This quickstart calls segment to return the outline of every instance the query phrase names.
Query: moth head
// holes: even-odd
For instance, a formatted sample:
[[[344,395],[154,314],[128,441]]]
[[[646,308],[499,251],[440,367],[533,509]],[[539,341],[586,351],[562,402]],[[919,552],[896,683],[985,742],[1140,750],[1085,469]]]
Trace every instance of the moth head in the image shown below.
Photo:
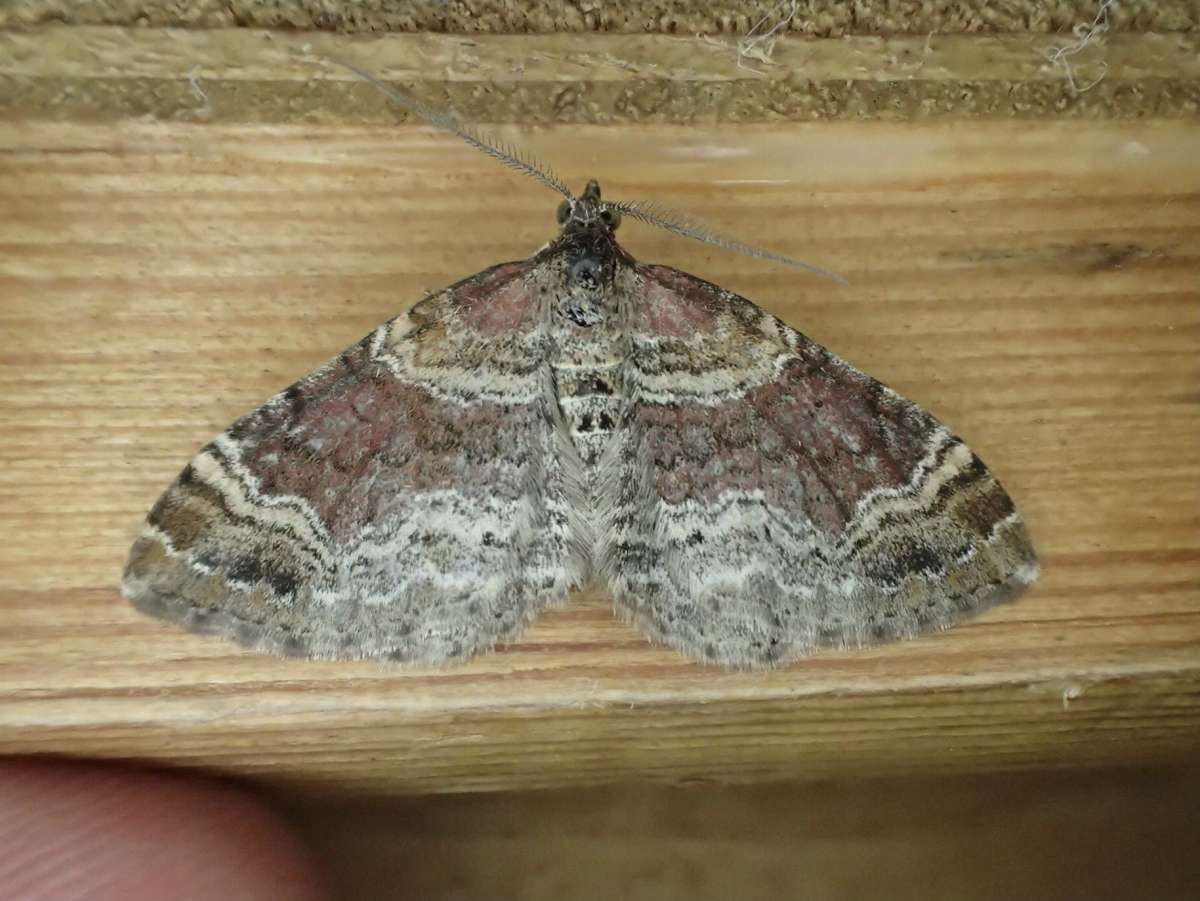
[[[600,198],[600,187],[594,179],[589,182],[582,196],[574,198],[564,181],[532,157],[524,155],[457,121],[453,116],[435,109],[394,89],[364,70],[349,63],[334,60],[377,88],[399,106],[416,114],[432,124],[462,139],[477,149],[550,188],[566,198],[558,207],[557,220],[564,232],[582,230],[611,235],[619,225],[622,214],[682,236],[758,258],[772,260],[812,272],[846,285],[845,279],[824,269],[723,237],[656,204],[633,201],[603,202]]]
[[[588,183],[582,195],[562,201],[557,208],[556,219],[559,226],[565,228],[573,222],[579,226],[592,226],[598,222],[610,232],[614,232],[621,222],[621,215],[615,206],[602,201],[598,182],[593,178]]]

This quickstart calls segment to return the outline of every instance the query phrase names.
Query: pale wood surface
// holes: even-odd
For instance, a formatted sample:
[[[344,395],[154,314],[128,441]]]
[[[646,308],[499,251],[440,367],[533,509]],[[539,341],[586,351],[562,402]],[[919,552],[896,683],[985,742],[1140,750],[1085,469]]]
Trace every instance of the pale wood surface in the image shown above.
[[[852,282],[848,289],[630,225],[623,241],[636,256],[679,266],[749,296],[947,420],[992,465],[1024,512],[1044,561],[1044,577],[1025,598],[948,633],[868,651],[820,654],[787,670],[758,676],[702,669],[611,620],[604,597],[583,598],[541,620],[517,646],[454,670],[394,672],[367,665],[263,659],[138,616],[116,594],[122,558],[145,510],[195,449],[223,426],[429,290],[534,248],[551,235],[555,197],[424,128],[8,122],[0,139],[0,750],[140,757],[354,790],[440,791],[652,780],[741,781],[855,773],[920,773],[1180,758],[1200,747],[1200,177],[1195,123],[899,125],[846,123],[691,129],[664,126],[503,131],[554,163],[574,185],[595,174],[612,197],[660,199],[747,240],[836,269]]]

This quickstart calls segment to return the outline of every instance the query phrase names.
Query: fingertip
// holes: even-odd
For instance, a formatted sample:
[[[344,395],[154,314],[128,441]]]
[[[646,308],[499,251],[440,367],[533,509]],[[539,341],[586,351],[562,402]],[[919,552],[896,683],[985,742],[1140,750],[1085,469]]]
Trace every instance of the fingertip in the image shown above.
[[[0,898],[59,899],[113,897],[167,901],[200,897],[318,901],[330,897],[311,855],[280,816],[251,790],[231,783],[200,776],[84,761],[28,759],[0,762],[0,872]]]

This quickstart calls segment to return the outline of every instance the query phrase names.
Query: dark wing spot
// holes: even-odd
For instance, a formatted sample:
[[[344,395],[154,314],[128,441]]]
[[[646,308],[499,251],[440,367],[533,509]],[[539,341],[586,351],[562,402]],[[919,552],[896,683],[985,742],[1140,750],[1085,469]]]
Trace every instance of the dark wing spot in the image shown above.
[[[286,571],[276,570],[272,570],[268,572],[268,581],[275,594],[279,596],[288,596],[293,595],[297,587],[297,578],[291,573]]]
[[[290,414],[293,422],[300,417],[306,406],[307,402],[304,393],[296,383],[284,390],[284,397],[290,407]]]
[[[904,561],[911,572],[940,572],[942,568],[942,558],[927,545],[920,545],[912,548]]]
[[[242,557],[234,562],[228,570],[228,575],[230,579],[241,582],[252,583],[260,580],[262,574],[258,561],[251,557]]]
[[[266,583],[276,595],[285,596],[293,594],[297,586],[297,580],[294,574],[288,571],[274,568],[253,557],[245,556],[235,561],[228,571],[228,576],[232,580],[249,584]]]
[[[909,574],[920,574],[939,573],[943,571],[943,558],[927,545],[914,543],[897,549],[896,553],[885,559],[879,561],[873,575],[886,584],[900,584]]]

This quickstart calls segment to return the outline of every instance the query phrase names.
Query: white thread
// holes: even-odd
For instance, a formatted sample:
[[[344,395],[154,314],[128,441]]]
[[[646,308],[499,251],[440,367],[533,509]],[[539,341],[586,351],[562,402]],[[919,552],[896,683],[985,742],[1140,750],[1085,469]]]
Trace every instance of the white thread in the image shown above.
[[[1081,88],[1077,82],[1074,68],[1071,59],[1093,44],[1098,43],[1109,28],[1108,11],[1116,5],[1116,0],[1102,0],[1095,17],[1090,24],[1078,23],[1072,31],[1076,39],[1074,43],[1059,47],[1046,48],[1042,53],[1050,63],[1063,69],[1072,93],[1079,94],[1086,92],[1099,83],[1106,75],[1108,68],[1107,61],[1101,60],[1098,65],[1100,74]]]
[[[188,81],[189,89],[193,97],[202,104],[194,111],[196,115],[205,115],[211,112],[211,106],[208,95],[202,88],[200,84],[200,66],[196,65],[189,71]]]
[[[737,44],[737,67],[741,69],[761,74],[759,69],[745,63],[749,59],[768,65],[773,65],[771,58],[776,41],[780,33],[785,30],[798,12],[798,0],[782,0],[779,4],[757,21]],[[758,30],[768,22],[777,13],[782,13],[781,17],[766,32],[758,34]]]

